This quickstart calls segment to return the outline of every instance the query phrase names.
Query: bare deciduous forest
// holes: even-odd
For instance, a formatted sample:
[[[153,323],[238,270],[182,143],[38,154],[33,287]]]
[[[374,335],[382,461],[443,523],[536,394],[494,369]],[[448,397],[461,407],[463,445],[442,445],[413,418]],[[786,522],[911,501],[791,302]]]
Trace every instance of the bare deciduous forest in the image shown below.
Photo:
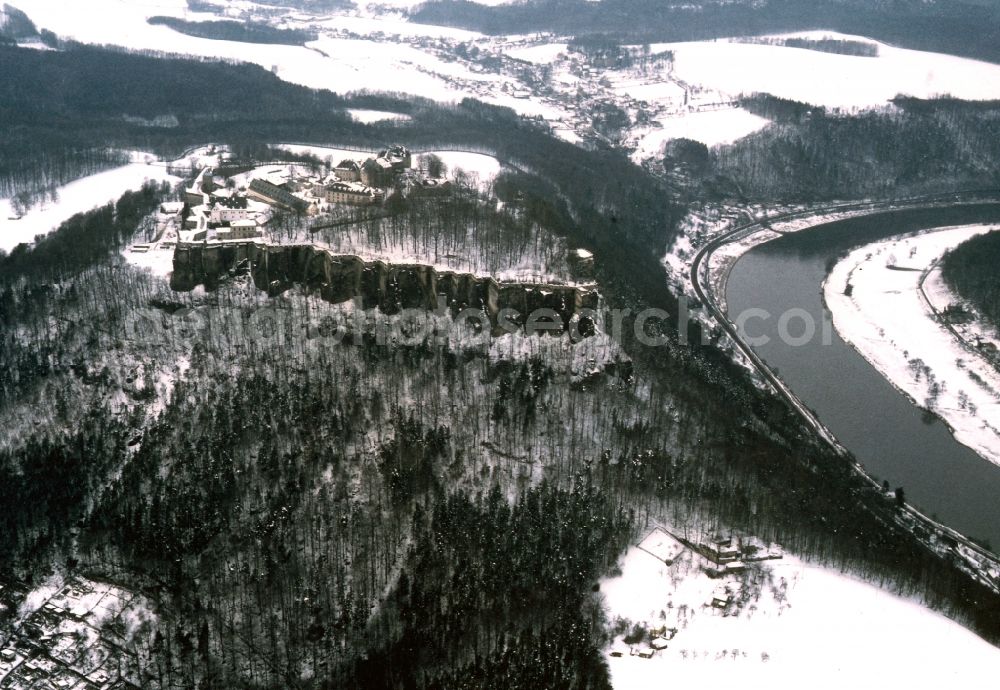
[[[131,639],[147,687],[325,687],[608,688],[607,671],[596,652],[608,635],[594,587],[651,516],[669,516],[674,523],[742,530],[928,601],[994,640],[1000,637],[1000,597],[930,551],[894,521],[897,504],[859,478],[849,462],[816,440],[793,412],[712,347],[700,345],[697,327],[657,348],[639,342],[627,317],[620,343],[594,337],[536,354],[537,342],[526,336],[484,346],[472,327],[447,315],[429,316],[453,335],[388,342],[376,333],[407,326],[373,308],[335,339],[325,325],[348,314],[351,306],[326,303],[301,284],[268,296],[237,270],[212,290],[171,291],[169,283],[122,261],[122,247],[148,231],[149,213],[175,192],[149,186],[68,222],[33,247],[20,246],[0,266],[0,578],[36,582],[50,565],[119,582],[156,600],[161,619]],[[73,148],[55,135],[63,115],[87,113],[89,126],[70,135],[93,150],[139,145],[166,154],[212,139],[244,152],[266,141],[363,142],[389,138],[416,144],[469,144],[493,152],[511,168],[484,197],[462,190],[444,207],[415,202],[384,218],[363,218],[348,232],[318,231],[316,240],[335,248],[411,249],[434,260],[461,252],[464,270],[499,272],[527,264],[558,275],[567,247],[584,247],[596,253],[596,280],[605,307],[677,309],[660,261],[685,211],[684,195],[611,150],[586,150],[559,141],[507,110],[468,100],[452,107],[410,102],[410,123],[355,124],[339,112],[346,100],[281,83],[260,69],[77,49],[73,61],[0,48],[21,71],[38,68],[87,80],[86,70],[114,65],[116,99],[85,103],[42,89],[35,106],[43,116],[18,125],[41,142],[35,151],[7,142],[10,159],[38,172]],[[795,193],[819,198],[821,188],[856,195],[878,192],[873,183],[833,164],[828,148],[848,138],[875,156],[879,176],[895,168],[905,184],[958,184],[992,174],[965,159],[948,131],[992,136],[989,111],[913,103],[897,116],[794,118],[710,157],[717,193],[739,176],[756,197],[780,196],[773,160],[753,167],[751,153],[764,143],[805,167],[827,160]],[[160,83],[229,84],[233,74],[263,93],[254,112],[227,121],[202,102],[171,131],[153,132],[117,125],[119,112],[162,113],[171,91],[151,95],[141,85],[151,69]],[[917,177],[890,142],[944,131],[938,164]],[[580,355],[630,363],[580,373]],[[281,120],[289,98],[302,105],[302,118]],[[13,81],[0,74],[0,96],[13,94]],[[303,227],[289,219],[289,237]]]
[[[986,317],[994,328],[1000,327],[1000,278],[997,273],[997,267],[1000,263],[1000,236],[995,231],[972,239],[960,245],[946,255],[942,264],[943,275],[949,284],[962,298],[967,300],[982,314]]]

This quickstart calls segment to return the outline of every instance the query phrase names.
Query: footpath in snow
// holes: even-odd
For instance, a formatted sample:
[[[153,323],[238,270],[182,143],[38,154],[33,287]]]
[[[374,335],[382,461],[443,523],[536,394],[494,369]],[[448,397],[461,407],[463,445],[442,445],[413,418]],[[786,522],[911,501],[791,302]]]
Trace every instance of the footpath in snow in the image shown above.
[[[961,226],[890,239],[856,249],[835,266],[824,285],[824,298],[838,333],[895,386],[921,406],[940,416],[951,428],[955,439],[1000,466],[1000,373],[975,350],[962,341],[975,342],[975,332],[959,339],[933,312],[961,302],[945,285],[934,265],[949,250],[972,237],[991,229],[986,226]]]

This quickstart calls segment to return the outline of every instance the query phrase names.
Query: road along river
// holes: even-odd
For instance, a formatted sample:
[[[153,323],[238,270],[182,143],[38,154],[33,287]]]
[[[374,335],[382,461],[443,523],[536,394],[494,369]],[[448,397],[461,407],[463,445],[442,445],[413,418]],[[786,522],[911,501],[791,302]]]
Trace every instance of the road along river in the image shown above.
[[[835,260],[851,248],[891,236],[929,228],[1000,220],[1000,204],[978,204],[880,213],[820,225],[783,236],[749,250],[733,265],[726,284],[727,314],[734,322],[743,314],[756,314],[745,321],[745,335],[756,340],[765,335],[768,341],[753,348],[764,361],[873,476],[904,488],[907,500],[926,513],[969,536],[988,540],[994,549],[1000,548],[1000,469],[955,440],[944,423],[925,412],[895,388],[833,330],[822,300],[822,283]],[[811,319],[816,326],[814,337],[803,339],[805,319]],[[797,315],[782,322],[782,314]]]

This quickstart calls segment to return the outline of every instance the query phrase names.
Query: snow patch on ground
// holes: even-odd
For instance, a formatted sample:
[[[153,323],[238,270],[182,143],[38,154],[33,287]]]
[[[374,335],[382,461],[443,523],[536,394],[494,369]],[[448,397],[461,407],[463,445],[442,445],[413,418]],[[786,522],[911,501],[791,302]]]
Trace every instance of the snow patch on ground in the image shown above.
[[[640,690],[669,687],[800,687],[806,678],[809,687],[832,688],[908,687],[919,688],[977,686],[1000,665],[1000,651],[953,621],[917,603],[846,574],[792,557],[748,565],[747,572],[712,580],[702,569],[708,562],[688,549],[669,566],[646,551],[630,547],[620,564],[621,574],[600,581],[608,618],[622,617],[647,629],[677,628],[677,634],[649,659],[633,655],[619,634],[605,651],[613,686],[620,690]],[[740,604],[720,609],[709,604],[715,593],[727,585],[738,593],[732,598]],[[635,650],[648,649],[647,642],[634,645]]]
[[[458,101],[467,93],[446,81],[443,76],[472,79],[476,77],[487,80],[488,75],[472,75],[458,63],[447,63],[432,55],[405,44],[321,36],[307,46],[319,52],[307,53],[306,49],[295,48],[300,54],[288,56],[284,62],[275,62],[279,67],[278,76],[285,80],[315,88],[323,88],[340,93],[369,90],[409,93],[440,101]]]
[[[682,281],[687,274],[695,253],[690,237],[686,234],[682,234],[677,236],[668,252],[664,258],[664,263],[667,267],[670,274],[675,278]]]
[[[27,14],[37,25],[83,43],[117,45],[136,50],[153,50],[257,64],[290,83],[342,93],[362,90],[411,94],[449,103],[470,96],[512,108],[527,115],[543,115],[558,119],[562,112],[537,100],[514,98],[500,88],[511,79],[495,74],[474,72],[465,64],[442,59],[434,40],[468,41],[482,38],[480,34],[408,22],[402,14],[361,12],[357,14],[318,17],[291,10],[277,24],[285,27],[318,29],[320,37],[304,46],[260,44],[207,39],[179,33],[163,25],[149,25],[146,19],[159,14],[195,20],[209,20],[235,16],[220,6],[219,14],[189,12],[184,2],[127,3],[120,0],[90,0],[86,3],[66,3],[61,0],[33,0]],[[114,23],[104,20],[109,16],[115,17]],[[252,3],[243,9],[254,11]]]
[[[964,347],[961,341],[934,317],[930,305],[919,289],[923,271],[930,269],[945,252],[965,241],[990,229],[985,226],[962,226],[890,239],[856,249],[834,267],[824,285],[824,297],[838,333],[855,348],[888,380],[922,406],[938,414],[952,429],[954,437],[993,463],[1000,465],[1000,373],[978,354]],[[935,286],[937,300],[956,301],[946,295],[938,281]],[[851,292],[844,294],[849,283]]]
[[[20,604],[17,615],[18,621],[22,621],[38,610],[54,595],[59,591],[63,584],[64,578],[59,574],[53,574],[46,578],[43,584],[31,591]]]
[[[165,245],[157,242],[144,245],[149,247],[147,251],[139,251],[134,246],[127,248],[123,254],[127,262],[139,268],[145,269],[154,275],[163,278],[168,278],[173,269],[173,257],[174,251],[172,242]]]

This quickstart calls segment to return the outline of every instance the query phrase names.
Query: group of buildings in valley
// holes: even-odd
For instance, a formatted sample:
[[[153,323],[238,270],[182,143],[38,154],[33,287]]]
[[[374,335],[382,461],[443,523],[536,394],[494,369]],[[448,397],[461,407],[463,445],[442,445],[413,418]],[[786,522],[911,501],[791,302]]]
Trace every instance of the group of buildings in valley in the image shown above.
[[[660,565],[670,568],[678,564],[678,572],[686,572],[693,566],[702,571],[712,589],[710,595],[699,585],[684,594],[696,597],[703,592],[708,596],[700,600],[693,598],[686,602],[674,599],[678,606],[668,616],[662,611],[656,625],[642,630],[640,625],[614,643],[609,656],[617,659],[626,655],[649,659],[670,647],[675,636],[686,626],[684,611],[692,607],[699,607],[725,617],[738,615],[743,606],[759,594],[759,585],[748,587],[754,579],[747,573],[754,563],[783,558],[784,554],[780,546],[766,542],[756,537],[719,534],[714,531],[700,532],[690,537],[674,533],[661,526],[656,526],[635,546],[657,560]]]
[[[276,213],[316,214],[328,211],[335,205],[370,206],[381,203],[389,190],[406,178],[414,189],[430,191],[446,188],[448,182],[411,176],[412,160],[410,150],[395,144],[364,160],[344,159],[331,170],[316,172],[314,167],[303,164],[283,164],[267,165],[227,163],[216,168],[203,168],[185,192],[183,202],[164,204],[160,210],[160,244],[173,242],[245,240],[263,236],[267,224]]]
[[[29,688],[65,688],[75,690],[137,690],[147,684],[143,661],[137,656],[134,641],[152,630],[157,620],[146,598],[116,586],[73,575],[55,592],[38,589],[29,593],[26,588],[12,587],[7,591],[0,585],[0,611],[27,611],[22,620],[12,616],[8,621],[0,622],[0,688],[18,690]],[[16,621],[13,629],[4,625],[11,620]],[[41,596],[44,601],[29,603]]]

